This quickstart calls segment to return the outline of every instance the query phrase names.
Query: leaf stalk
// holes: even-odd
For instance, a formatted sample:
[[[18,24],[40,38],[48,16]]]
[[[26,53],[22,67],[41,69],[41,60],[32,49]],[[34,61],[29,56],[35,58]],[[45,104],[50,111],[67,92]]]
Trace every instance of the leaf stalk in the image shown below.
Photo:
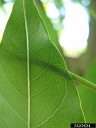
[[[75,74],[69,71],[67,72],[69,72],[71,76],[74,81],[84,85],[91,89],[91,90],[96,91],[96,84],[93,83]]]

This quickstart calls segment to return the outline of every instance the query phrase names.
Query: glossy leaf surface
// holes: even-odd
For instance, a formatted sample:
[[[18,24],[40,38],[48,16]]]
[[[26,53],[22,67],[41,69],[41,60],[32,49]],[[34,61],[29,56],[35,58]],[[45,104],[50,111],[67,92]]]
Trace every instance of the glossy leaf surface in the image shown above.
[[[58,51],[49,39],[47,32],[40,17],[39,18],[38,12],[32,0],[16,0],[13,9],[11,16],[6,27],[0,48],[0,128],[69,128],[71,122],[84,122],[84,120],[79,101],[77,92],[74,84],[69,74],[68,74],[66,65],[63,59]]]

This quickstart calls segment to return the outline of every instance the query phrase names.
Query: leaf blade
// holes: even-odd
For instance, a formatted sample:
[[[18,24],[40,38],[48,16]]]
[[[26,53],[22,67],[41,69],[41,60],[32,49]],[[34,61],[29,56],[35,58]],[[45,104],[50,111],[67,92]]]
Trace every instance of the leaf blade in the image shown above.
[[[5,123],[5,126],[0,122],[1,127],[5,128],[10,127],[19,128],[23,127],[24,128],[37,128],[35,127],[42,128],[48,128],[46,127],[56,128],[57,126],[61,128],[65,127],[69,127],[71,122],[79,121],[82,122],[84,121],[83,115],[81,110],[77,92],[74,84],[69,74],[68,74],[66,65],[62,57],[58,51],[49,39],[47,32],[40,17],[39,16],[37,11],[32,1],[30,0],[16,0],[11,16],[5,30],[2,42],[0,49],[0,92],[2,96],[1,101],[0,111],[2,118],[3,123]],[[30,93],[29,95],[30,97],[28,102],[28,86],[30,87],[29,91]],[[26,15],[24,18],[24,8]],[[9,116],[10,114],[10,119],[8,115],[7,117],[7,112]],[[16,113],[12,112],[13,109]],[[27,43],[25,42],[27,37]],[[25,23],[25,19],[27,20]],[[71,105],[72,103],[72,107],[70,107]],[[6,100],[8,103],[7,105]],[[30,105],[27,104],[30,103]]]

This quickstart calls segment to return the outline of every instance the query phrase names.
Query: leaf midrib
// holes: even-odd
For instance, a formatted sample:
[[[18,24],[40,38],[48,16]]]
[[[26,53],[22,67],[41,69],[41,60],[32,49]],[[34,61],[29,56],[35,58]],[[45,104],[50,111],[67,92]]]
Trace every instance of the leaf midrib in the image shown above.
[[[26,15],[25,4],[24,0],[23,1],[23,5],[24,15],[25,25],[26,37],[27,51],[27,82],[28,86],[27,84],[28,88],[28,128],[30,128],[31,127],[30,122],[30,115],[31,117],[30,110],[31,110],[30,103],[30,75],[29,62],[29,42],[28,33],[27,20]]]

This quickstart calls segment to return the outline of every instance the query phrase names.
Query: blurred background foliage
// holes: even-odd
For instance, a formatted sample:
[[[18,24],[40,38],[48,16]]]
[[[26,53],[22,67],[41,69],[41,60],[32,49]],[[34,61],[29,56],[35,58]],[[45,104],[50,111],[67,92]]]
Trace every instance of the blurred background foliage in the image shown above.
[[[54,44],[60,52],[64,58],[67,64],[69,70],[77,74],[82,76],[87,79],[95,83],[96,83],[96,0],[40,0],[34,0],[37,7],[39,11],[39,13],[47,29],[50,39]],[[96,92],[91,91],[91,90],[86,87],[82,86],[78,86],[79,94],[80,95],[81,103],[85,116],[87,122],[90,123],[96,123]],[[3,31],[9,16],[11,12],[12,7],[15,0],[0,0],[0,31],[1,37],[3,32]],[[1,14],[1,10],[5,16],[8,18],[3,18],[3,15]],[[72,18],[69,18],[69,22],[66,18],[70,17]],[[68,30],[70,31],[66,31],[66,28],[70,29]],[[9,7],[5,5],[12,5]],[[88,42],[85,45],[84,42]],[[66,45],[68,47],[65,47],[65,43]],[[85,19],[86,17],[86,21],[85,23]],[[77,46],[79,46],[79,47],[75,47]],[[85,31],[86,28],[86,33]],[[76,38],[78,37],[79,39]],[[75,46],[74,44],[75,41]]]
[[[92,123],[96,123],[96,92],[90,89],[85,86],[81,85],[83,86],[79,86],[78,88],[79,94],[81,100],[81,104],[83,109],[84,114],[86,118],[86,122]],[[93,62],[89,67],[89,68],[86,73],[85,72],[84,78],[96,84],[96,60],[94,61]]]

